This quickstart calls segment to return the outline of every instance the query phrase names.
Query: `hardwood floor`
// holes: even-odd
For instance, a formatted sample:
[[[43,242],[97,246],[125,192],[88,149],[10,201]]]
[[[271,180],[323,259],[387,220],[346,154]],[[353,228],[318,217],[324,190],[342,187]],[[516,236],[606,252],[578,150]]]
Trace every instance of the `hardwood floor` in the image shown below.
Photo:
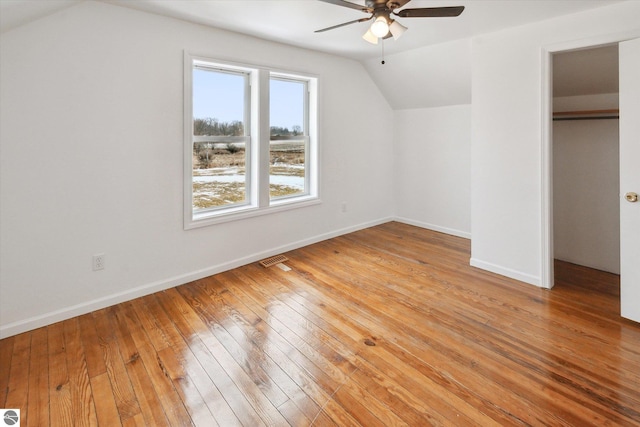
[[[558,262],[556,286],[552,292],[469,267],[470,241],[398,223],[388,223],[286,253],[291,271],[250,265],[0,341],[0,408],[21,408],[23,426],[68,425],[278,426],[513,425],[640,425],[640,325],[620,318],[618,276]]]

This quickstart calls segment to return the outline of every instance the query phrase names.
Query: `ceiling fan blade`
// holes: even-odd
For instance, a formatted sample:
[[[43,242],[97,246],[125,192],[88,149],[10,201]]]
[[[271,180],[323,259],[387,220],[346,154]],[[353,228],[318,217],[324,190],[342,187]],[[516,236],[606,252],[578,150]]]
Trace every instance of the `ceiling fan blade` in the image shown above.
[[[327,3],[359,10],[366,13],[371,13],[374,11],[371,8],[357,4],[346,1],[340,0],[318,0]]]
[[[356,20],[351,21],[340,24],[315,31],[315,33],[318,33],[327,31],[341,27],[355,23],[363,22],[368,21],[374,17],[372,15],[371,17],[363,18]]]
[[[394,14],[400,17],[453,17],[458,16],[464,11],[464,6],[459,6],[455,7],[442,7],[424,8],[404,9]]]

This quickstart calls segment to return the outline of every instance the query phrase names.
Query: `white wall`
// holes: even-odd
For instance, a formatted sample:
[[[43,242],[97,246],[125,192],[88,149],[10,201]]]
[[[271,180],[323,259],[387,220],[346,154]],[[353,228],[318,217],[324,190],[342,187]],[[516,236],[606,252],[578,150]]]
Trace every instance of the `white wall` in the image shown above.
[[[102,3],[85,2],[3,34],[0,43],[0,265],[0,335],[6,336],[204,276],[338,234],[387,220],[392,214],[392,168],[393,112],[360,63]],[[320,78],[321,114],[321,205],[187,231],[182,227],[182,84],[183,54],[183,50],[212,57],[318,74]],[[91,255],[106,253],[106,271],[91,272]],[[347,213],[339,212],[342,201],[349,203]]]
[[[601,120],[558,121],[553,124],[553,180],[554,258],[618,274],[620,270],[619,183],[619,136],[617,119]]]
[[[603,40],[639,33],[640,2],[630,1],[474,38],[472,49],[472,166],[471,171],[472,265],[534,284],[541,285],[542,253],[542,114],[543,49],[578,40],[596,43]]]
[[[470,237],[470,167],[471,127],[471,39],[465,39],[428,46],[388,56],[384,65],[380,65],[380,58],[364,61],[366,69],[394,109],[394,151],[394,186],[396,219],[403,222],[459,236]]]
[[[460,105],[447,107],[403,110],[396,111],[394,115],[395,119],[394,145],[395,149],[394,178],[396,215],[400,221],[451,234],[470,238],[470,213],[471,105]]]
[[[619,142],[618,119],[553,121],[553,214],[554,236],[554,258],[618,274],[620,269]],[[618,109],[618,93],[562,97],[553,98],[554,111],[581,111],[611,109]]]

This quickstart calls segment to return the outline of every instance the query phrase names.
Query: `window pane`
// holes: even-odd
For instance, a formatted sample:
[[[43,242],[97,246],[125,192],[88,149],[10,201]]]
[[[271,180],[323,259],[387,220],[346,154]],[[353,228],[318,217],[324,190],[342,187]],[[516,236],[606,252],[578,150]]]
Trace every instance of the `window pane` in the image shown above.
[[[228,142],[217,143],[197,142],[193,144],[193,207],[194,211],[245,203],[247,199],[247,177],[246,170],[247,160],[246,143]]]
[[[247,75],[194,68],[193,73],[193,152],[192,167],[193,210],[196,211],[247,203],[247,190],[248,138],[237,138],[245,136],[246,123],[245,116],[245,92],[247,88]]]
[[[307,114],[306,101],[307,84],[303,81],[288,80],[271,78],[270,86],[270,198],[288,197],[307,193],[306,184],[306,169],[308,146],[308,142],[306,125],[307,121],[305,115]]]
[[[232,73],[196,68],[193,72],[193,101],[194,135],[227,136],[244,136],[245,108],[245,94],[247,78],[247,74]]]

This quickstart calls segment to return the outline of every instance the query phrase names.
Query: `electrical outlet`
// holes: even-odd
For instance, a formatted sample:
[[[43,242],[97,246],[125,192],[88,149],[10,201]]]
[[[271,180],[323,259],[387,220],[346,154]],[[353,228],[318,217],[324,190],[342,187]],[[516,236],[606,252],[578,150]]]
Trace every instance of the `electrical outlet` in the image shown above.
[[[92,263],[93,271],[96,271],[105,269],[105,259],[106,255],[104,254],[96,254],[94,255],[93,256]]]

